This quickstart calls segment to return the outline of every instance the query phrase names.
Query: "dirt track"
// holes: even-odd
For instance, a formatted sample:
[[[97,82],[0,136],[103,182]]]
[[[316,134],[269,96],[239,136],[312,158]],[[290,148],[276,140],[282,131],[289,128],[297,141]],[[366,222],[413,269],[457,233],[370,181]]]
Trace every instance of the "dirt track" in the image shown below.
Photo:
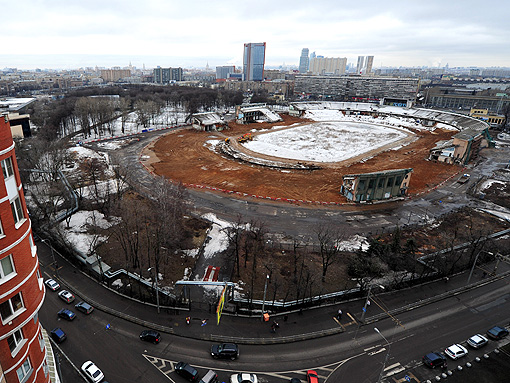
[[[263,123],[244,125],[229,123],[229,129],[222,132],[202,132],[191,129],[179,130],[163,136],[145,149],[142,158],[150,158],[144,163],[157,174],[185,184],[204,185],[259,196],[300,200],[342,203],[348,201],[339,192],[343,175],[371,172],[402,168],[413,168],[410,184],[409,194],[413,195],[430,189],[460,170],[455,166],[427,161],[429,151],[437,141],[449,139],[456,132],[439,130],[433,132],[425,131],[416,131],[418,140],[398,150],[391,150],[383,152],[363,163],[346,164],[320,164],[324,167],[320,170],[308,171],[295,170],[285,171],[246,164],[215,153],[204,145],[208,140],[232,136],[236,137],[253,129],[267,129],[270,125]],[[284,121],[275,125],[284,126],[304,121],[298,118],[282,115]]]

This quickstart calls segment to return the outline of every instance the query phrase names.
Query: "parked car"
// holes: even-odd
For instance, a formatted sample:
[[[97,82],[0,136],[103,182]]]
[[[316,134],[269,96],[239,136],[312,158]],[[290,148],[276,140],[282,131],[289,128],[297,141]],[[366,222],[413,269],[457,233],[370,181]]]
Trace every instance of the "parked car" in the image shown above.
[[[211,353],[212,357],[217,358],[236,360],[239,356],[239,350],[238,345],[231,343],[223,343],[221,344],[216,344],[211,347]]]
[[[86,361],[81,367],[82,371],[91,382],[96,383],[100,382],[104,379],[104,375],[100,369],[91,361]]]
[[[218,377],[214,370],[209,370],[201,379],[199,382],[200,383],[218,383]]]
[[[143,330],[140,334],[140,339],[144,341],[151,342],[155,344],[159,343],[161,339],[160,333],[154,330]]]
[[[422,360],[423,364],[430,368],[434,368],[439,367],[444,369],[447,368],[447,362],[446,358],[443,354],[436,352],[432,352],[427,354],[422,358]]]
[[[506,328],[498,326],[495,326],[487,331],[487,333],[486,333],[489,338],[495,340],[499,340],[505,337],[509,334],[508,330],[506,330]]]
[[[57,312],[58,317],[61,318],[71,321],[75,319],[76,315],[74,312],[68,309],[67,309],[64,308]]]
[[[231,375],[230,383],[258,383],[258,380],[256,375],[251,373],[238,373],[240,374],[235,374]]]
[[[466,348],[459,344],[453,344],[453,345],[445,349],[445,354],[449,356],[451,358],[455,360],[464,356],[468,354],[468,350]]]
[[[67,335],[65,333],[61,328],[57,327],[58,328],[54,328],[50,333],[51,338],[57,343],[61,343],[65,340],[67,339]]]
[[[175,368],[175,372],[186,379],[191,382],[197,382],[198,380],[198,371],[187,363],[181,361],[176,364]]]
[[[66,290],[63,290],[58,293],[58,296],[67,303],[71,303],[75,300],[75,296],[73,294]]]
[[[95,309],[90,305],[87,303],[83,301],[80,301],[79,303],[75,305],[75,307],[77,310],[82,312],[88,315],[89,314]]]
[[[59,283],[52,279],[48,279],[45,281],[45,285],[52,291],[55,291],[59,289],[60,287]]]
[[[307,383],[319,383],[318,376],[317,372],[314,370],[308,370],[307,373]]]
[[[468,345],[476,349],[480,348],[488,343],[488,339],[482,335],[480,334],[476,334],[468,339],[467,341]]]

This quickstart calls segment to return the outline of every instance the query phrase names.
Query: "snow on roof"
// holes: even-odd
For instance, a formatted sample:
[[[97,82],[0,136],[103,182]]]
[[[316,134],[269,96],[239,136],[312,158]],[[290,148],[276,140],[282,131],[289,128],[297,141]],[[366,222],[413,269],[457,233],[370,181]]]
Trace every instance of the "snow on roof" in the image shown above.
[[[4,99],[0,99],[0,109],[5,109],[13,111],[22,109],[24,107],[28,105],[36,100],[35,98],[2,98]]]
[[[241,107],[240,110],[244,113],[252,112],[257,111],[261,112],[266,118],[268,122],[277,122],[282,120],[282,118],[276,113],[272,111],[268,108],[263,106],[251,106],[247,107]]]
[[[224,123],[224,121],[220,116],[218,113],[212,112],[208,112],[206,113],[197,113],[193,114],[193,118],[196,118],[201,124],[206,125],[211,125]]]

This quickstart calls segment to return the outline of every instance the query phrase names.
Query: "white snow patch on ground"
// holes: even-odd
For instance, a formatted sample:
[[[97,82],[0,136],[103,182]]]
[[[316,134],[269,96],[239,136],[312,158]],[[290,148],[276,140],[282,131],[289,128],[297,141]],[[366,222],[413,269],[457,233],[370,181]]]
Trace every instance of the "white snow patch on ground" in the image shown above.
[[[364,153],[368,151],[402,139],[408,136],[403,131],[379,125],[364,123],[329,121],[323,121],[284,130],[277,131],[255,136],[254,140],[243,144],[247,148],[252,151],[272,156],[306,161],[325,162],[338,162]]]
[[[500,181],[496,180],[489,179],[484,182],[483,183],[480,188],[481,191],[485,190],[491,187],[494,183],[498,183],[504,185],[505,185],[505,182]]]
[[[480,209],[483,211],[495,216],[499,218],[510,222],[510,212],[506,212],[489,209]]]
[[[229,222],[222,220],[217,217],[212,213],[207,213],[201,217],[211,222],[212,224],[211,228],[208,234],[209,240],[208,240],[204,249],[204,258],[208,259],[212,257],[217,253],[219,253],[227,249],[228,245],[228,238],[224,230],[232,225]]]
[[[105,229],[113,225],[113,223],[106,220],[103,214],[97,211],[79,211],[72,215],[68,227],[65,221],[60,223],[61,230],[66,233],[66,237],[70,244],[80,253],[86,256],[92,251],[94,246],[101,242],[105,241],[106,237],[90,234],[89,225],[94,225],[99,227]]]
[[[337,248],[341,251],[355,251],[361,248],[364,251],[368,250],[369,244],[366,237],[358,235],[354,235],[346,240],[339,242],[338,241]]]

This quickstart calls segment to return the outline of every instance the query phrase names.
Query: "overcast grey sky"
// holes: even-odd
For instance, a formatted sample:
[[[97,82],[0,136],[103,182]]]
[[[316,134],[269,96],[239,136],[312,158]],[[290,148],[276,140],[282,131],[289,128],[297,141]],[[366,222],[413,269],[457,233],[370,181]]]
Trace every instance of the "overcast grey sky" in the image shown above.
[[[267,42],[266,65],[298,65],[301,49],[306,47],[324,57],[347,57],[349,62],[355,62],[358,55],[375,55],[374,67],[387,66],[477,66],[491,66],[510,67],[510,0],[424,0],[420,1],[380,0],[314,0],[302,1],[272,0],[242,1],[218,0],[212,1],[194,0],[1,0],[0,67],[37,68],[75,68],[85,66],[127,66],[129,62],[138,67],[172,66],[199,67],[233,64],[237,66],[242,65],[243,42]]]

